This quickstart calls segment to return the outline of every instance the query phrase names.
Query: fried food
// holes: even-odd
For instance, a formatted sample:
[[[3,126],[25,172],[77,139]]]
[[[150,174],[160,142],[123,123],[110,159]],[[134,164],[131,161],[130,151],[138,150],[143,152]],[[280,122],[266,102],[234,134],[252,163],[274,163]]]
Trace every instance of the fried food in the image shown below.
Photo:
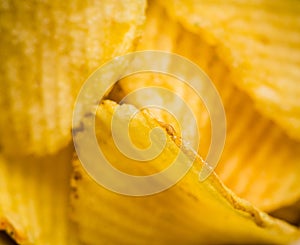
[[[233,0],[229,1],[189,0],[174,0],[166,2],[161,2],[170,15],[180,22],[189,30],[202,36],[210,43],[217,46],[218,53],[222,60],[228,64],[234,75],[233,82],[242,90],[246,92],[254,101],[258,110],[283,128],[292,139],[300,140],[300,105],[299,101],[300,89],[299,83],[300,71],[300,2],[296,0],[283,1],[279,0],[271,1],[266,0],[260,1],[245,1]]]
[[[75,159],[71,194],[73,209],[72,219],[76,222],[78,229],[78,237],[83,244],[168,244],[172,243],[183,244],[208,243],[215,244],[224,243],[260,243],[285,244],[291,242],[299,236],[299,230],[279,220],[274,219],[254,207],[248,202],[239,198],[225,187],[214,173],[205,181],[200,183],[198,179],[198,173],[203,164],[197,156],[192,168],[185,177],[174,186],[167,190],[158,194],[145,197],[135,197],[118,194],[106,189],[95,182],[86,172],[79,161]],[[96,131],[101,150],[109,157],[109,161],[115,166],[121,165],[129,171],[132,167],[137,171],[133,174],[144,174],[148,172],[143,168],[138,168],[133,164],[143,164],[140,162],[136,162],[123,156],[114,148],[111,129],[111,122],[113,114],[119,121],[131,111],[132,106],[124,104],[120,106],[110,101],[104,101],[100,106],[97,115]],[[161,126],[156,119],[152,118],[149,113],[141,111],[134,117],[132,123],[137,130],[133,130],[130,135],[133,143],[146,148],[148,142],[141,141],[153,128]],[[164,151],[158,160],[150,161],[146,163],[155,168],[155,161],[172,160],[178,153],[180,142],[173,141],[174,135],[167,134],[167,142]],[[189,154],[193,154],[187,149],[182,148],[185,156],[182,160],[188,162]],[[114,114],[117,108],[120,113]],[[142,185],[135,188],[144,188]],[[126,124],[123,130],[127,130]],[[187,162],[181,162],[184,166]]]
[[[225,108],[227,123],[227,133],[225,147],[216,171],[224,183],[239,196],[250,201],[256,206],[265,211],[271,211],[286,205],[290,205],[299,199],[300,195],[299,181],[300,175],[300,143],[289,138],[282,129],[256,110],[255,106],[247,94],[240,90],[234,83],[236,78],[233,70],[221,60],[222,57],[218,56],[217,47],[208,43],[200,36],[188,31],[174,19],[170,19],[162,7],[157,4],[150,4],[147,14],[147,19],[145,27],[145,32],[137,48],[141,50],[146,49],[162,50],[180,54],[194,62],[206,72],[214,83],[220,94]],[[175,92],[184,100],[194,113],[197,119],[200,141],[198,152],[205,159],[210,143],[211,129],[209,115],[202,102],[191,89],[172,77],[162,76],[158,74],[143,75],[137,76],[132,76],[120,81],[110,94],[110,98],[116,101],[120,101],[128,94],[136,89],[148,86],[161,86]],[[188,141],[197,135],[196,128],[191,127],[191,123],[186,118],[186,114],[179,105],[175,104],[173,109],[177,109],[180,116],[177,120],[181,127],[176,126],[176,121],[163,111],[155,111],[151,113],[159,120],[172,125],[178,131],[179,129],[185,131]],[[138,106],[146,100],[151,100],[156,97],[161,97],[166,103],[170,103],[167,98],[149,92],[148,96],[133,97],[126,102]]]
[[[100,105],[96,120],[96,126],[99,146],[113,167],[126,174],[142,176],[158,173],[164,169],[181,153],[180,163],[187,165],[191,156],[197,157],[193,167],[182,180],[164,192],[146,197],[131,197],[114,193],[97,184],[87,173],[78,159],[74,159],[72,177],[70,164],[74,148],[65,146],[70,140],[70,125],[73,103],[79,88],[90,72],[108,59],[132,49],[136,44],[144,17],[144,1],[57,2],[0,2],[1,15],[0,26],[5,34],[0,42],[3,58],[0,99],[0,130],[2,151],[0,161],[0,230],[4,230],[20,244],[171,244],[221,243],[288,244],[300,238],[299,229],[280,220],[272,218],[262,211],[275,211],[270,213],[297,225],[298,219],[294,219],[298,211],[300,167],[300,145],[297,134],[299,108],[295,102],[298,87],[292,82],[299,71],[292,68],[298,66],[298,34],[293,30],[299,27],[295,12],[299,3],[290,1],[292,7],[278,1],[270,3],[261,2],[245,3],[235,1],[217,4],[205,1],[202,6],[208,12],[198,12],[197,3],[182,0],[178,2],[166,1],[166,9],[171,18],[161,6],[163,2],[150,2],[143,37],[137,48],[163,50],[181,54],[199,65],[213,80],[223,100],[227,117],[227,140],[223,155],[216,171],[205,182],[199,182],[199,170],[205,165],[200,156],[205,159],[210,143],[210,124],[209,115],[204,105],[194,93],[174,78],[157,74],[140,74],[122,79],[107,97],[119,102],[134,89],[153,84],[166,88],[182,97],[197,117],[198,128],[191,126],[191,122],[185,119],[185,112],[179,104],[172,106],[181,114],[177,119],[161,110],[148,109],[136,114],[129,129],[131,137],[137,146],[147,148],[152,142],[155,147],[159,141],[150,142],[148,135],[153,128],[162,129],[167,139],[166,147],[159,157],[143,163],[128,159],[116,147],[111,136],[111,120],[113,112],[119,107],[119,117],[134,109],[132,105],[119,105],[110,101],[105,101]],[[284,25],[272,26],[275,18],[268,8],[273,8],[285,16],[287,40],[283,41],[277,31]],[[197,132],[200,136],[199,156],[184,144],[179,135],[183,131],[188,142],[192,142]],[[262,41],[267,48],[261,50],[260,36],[253,36],[252,29],[244,26],[251,26],[258,21],[265,20],[261,28],[266,28]],[[172,100],[160,94],[149,94],[145,97],[133,97],[125,103],[137,105],[141,102],[157,97],[172,104]],[[286,58],[287,53],[292,56],[282,66],[283,70],[277,69],[276,59]],[[274,97],[266,94],[274,74]],[[230,14],[235,18],[225,29],[223,18]],[[287,72],[287,91],[282,86],[281,79]],[[242,49],[250,43],[254,53]],[[225,30],[230,36],[225,35],[223,43],[219,41]],[[128,128],[121,124],[118,129],[125,132]],[[121,187],[124,183],[118,179],[112,179]],[[215,17],[212,25],[204,20]],[[292,134],[290,139],[280,127]],[[194,17],[200,25],[191,25]],[[68,219],[68,212],[71,212],[72,225]],[[288,205],[297,209],[284,209]],[[136,184],[135,189],[144,188]],[[73,205],[69,206],[69,195]],[[292,95],[285,101],[286,95]],[[256,110],[252,99],[256,101]]]
[[[6,154],[15,155],[15,151],[24,155],[32,154],[39,155],[54,153],[68,144],[71,140],[71,130],[72,108],[81,85],[93,70],[111,58],[129,52],[135,46],[136,40],[140,37],[141,26],[145,18],[144,13],[146,5],[145,0],[129,1],[106,0],[94,1],[50,1],[1,1],[0,7],[1,14],[0,25],[2,36],[0,42],[1,51],[0,110],[0,143]]]
[[[36,245],[43,244],[76,244],[76,236],[68,218],[68,214],[70,209],[69,202],[69,197],[70,189],[69,180],[71,173],[71,163],[73,155],[73,147],[70,146],[53,155],[49,155],[42,157],[20,157],[8,158],[1,155],[0,164],[0,230],[4,230],[19,244],[32,244]]]

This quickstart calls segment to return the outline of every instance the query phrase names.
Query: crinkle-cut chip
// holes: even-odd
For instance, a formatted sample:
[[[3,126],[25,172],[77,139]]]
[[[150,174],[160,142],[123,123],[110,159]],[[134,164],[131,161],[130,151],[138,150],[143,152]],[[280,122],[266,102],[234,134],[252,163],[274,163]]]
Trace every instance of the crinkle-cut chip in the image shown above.
[[[300,143],[287,137],[283,130],[264,116],[257,112],[248,95],[236,88],[233,82],[235,76],[232,71],[217,55],[216,47],[210,45],[199,36],[188,31],[175,21],[170,19],[162,8],[157,5],[150,3],[147,14],[147,18],[145,26],[145,32],[137,49],[153,49],[164,50],[177,53],[186,57],[200,66],[209,76],[216,86],[222,98],[225,109],[227,121],[227,134],[225,147],[216,171],[224,183],[239,196],[250,201],[256,206],[265,211],[270,211],[294,203],[300,196],[299,180],[300,176]],[[199,154],[205,158],[210,142],[210,122],[206,111],[201,108],[201,102],[197,102],[198,98],[193,98],[193,93],[188,92],[184,86],[178,84],[173,89],[174,79],[152,75],[151,80],[135,77],[129,77],[123,80],[114,88],[109,97],[116,101],[120,101],[126,95],[135,89],[150,85],[163,86],[167,88],[176,90],[191,107],[197,116],[199,124],[200,142]],[[174,126],[172,118],[161,113],[153,113],[159,120]],[[137,106],[145,100],[156,96],[150,93],[148,97],[137,97],[127,102]],[[182,122],[181,128],[189,133],[191,138],[195,135],[193,129],[189,128],[189,123]]]
[[[169,13],[184,25],[188,30],[203,36],[211,43],[218,46],[218,52],[221,58],[228,63],[234,75],[233,80],[238,87],[248,93],[254,101],[258,110],[281,126],[288,134],[292,138],[300,140],[300,105],[299,101],[300,91],[299,81],[300,73],[300,2],[296,0],[289,0],[285,1],[277,0],[273,1],[263,0],[248,1],[244,0],[217,1],[203,0],[173,0],[166,2],[162,2]]]
[[[8,1],[4,0],[0,4],[1,17],[0,22],[1,35],[0,44],[1,49],[0,82],[0,143],[7,154],[15,155],[16,147],[19,154],[34,154],[41,155],[55,152],[68,144],[71,140],[71,129],[72,109],[76,96],[81,85],[92,71],[111,58],[125,53],[133,49],[139,36],[144,19],[146,0],[131,1],[105,0],[96,0],[88,1],[74,0],[61,1],[57,0],[35,1]],[[17,148],[15,142],[19,142]]]
[[[300,234],[298,229],[282,221],[273,218],[255,208],[248,202],[239,198],[223,185],[217,176],[213,173],[205,182],[199,182],[198,173],[203,163],[196,157],[193,167],[184,178],[171,188],[158,194],[141,197],[126,196],[112,192],[97,184],[85,171],[78,159],[74,159],[74,171],[72,181],[72,190],[71,197],[73,209],[72,219],[76,221],[78,237],[83,244],[213,244],[234,244],[238,243],[265,244],[287,244],[298,238]],[[124,104],[120,106],[110,101],[104,101],[99,107],[97,118],[96,131],[102,152],[106,152],[108,156],[113,156],[109,160],[113,165],[122,162],[123,168],[130,169],[136,162],[121,155],[112,145],[114,144],[111,133],[111,119],[117,107],[120,113],[114,115],[118,120],[128,116],[128,112],[132,111],[132,106]],[[153,128],[161,125],[145,111],[141,111],[132,119],[136,129],[131,132],[130,137],[134,144],[142,144],[141,147],[147,147],[147,142],[143,141],[145,135],[148,135]],[[171,160],[178,155],[180,142],[173,142],[174,136],[167,134],[167,139],[162,159]],[[187,156],[193,153],[182,147],[184,154],[182,161],[189,161]],[[126,125],[118,130],[129,130]],[[146,173],[145,169],[141,168],[140,172]],[[150,160],[147,164],[154,166]],[[151,144],[158,144],[155,140]],[[136,168],[136,173],[140,170]]]
[[[71,163],[74,149],[70,146],[53,155],[48,155],[40,158],[32,157],[20,157],[8,158],[1,155],[0,162],[0,230],[4,230],[19,244],[49,245],[56,244],[76,244],[76,237],[73,228],[70,224],[68,216],[69,208],[69,195],[70,191],[69,180],[71,173]]]

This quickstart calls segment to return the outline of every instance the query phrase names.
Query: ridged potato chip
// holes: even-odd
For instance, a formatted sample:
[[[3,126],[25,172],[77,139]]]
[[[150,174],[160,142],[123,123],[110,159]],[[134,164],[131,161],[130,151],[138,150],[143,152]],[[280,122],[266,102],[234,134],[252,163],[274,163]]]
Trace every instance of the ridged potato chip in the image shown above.
[[[16,149],[21,154],[32,154],[41,155],[55,152],[68,144],[71,140],[71,122],[73,105],[80,86],[93,70],[111,58],[126,53],[133,48],[140,33],[141,26],[145,18],[144,13],[146,5],[145,0],[130,1],[104,0],[83,1],[79,0],[71,1],[0,1],[0,27],[2,35],[0,42],[1,51],[0,110],[1,114],[0,121],[0,143],[6,154],[15,155]]]
[[[59,151],[54,155],[44,155],[62,148],[68,142],[64,129],[69,128],[67,113],[71,113],[71,101],[80,85],[75,78],[83,78],[93,69],[106,59],[94,54],[103,47],[108,58],[129,50],[138,34],[143,15],[144,1],[136,2],[138,11],[134,11],[134,2],[106,2],[111,8],[97,8],[106,13],[97,15],[95,8],[84,2],[63,3],[55,1],[48,4],[44,2],[35,3],[38,9],[33,16],[20,14],[32,12],[30,3],[1,2],[0,27],[8,28],[14,25],[10,8],[16,9],[16,26],[6,33],[20,36],[20,40],[26,40],[20,49],[26,53],[22,62],[17,60],[19,49],[12,50],[13,43],[3,54],[7,56],[12,52],[12,60],[4,62],[3,68],[8,76],[9,87],[0,84],[8,93],[4,99],[0,99],[0,105],[11,118],[0,119],[0,134],[3,126],[9,129],[3,135],[8,138],[16,133],[20,136],[2,142],[6,154],[0,157],[0,230],[4,230],[20,244],[127,244],[185,244],[206,243],[239,244],[243,243],[288,244],[300,238],[299,229],[270,217],[253,206],[248,201],[267,211],[291,204],[300,198],[298,181],[300,174],[300,144],[287,137],[283,131],[255,110],[249,97],[233,85],[237,75],[225,58],[227,65],[221,60],[219,46],[209,45],[198,34],[192,34],[175,21],[169,19],[163,9],[151,1],[144,36],[138,48],[167,50],[181,54],[197,63],[208,73],[218,88],[223,99],[228,119],[228,137],[223,156],[217,170],[223,181],[235,192],[249,201],[242,200],[224,186],[215,173],[202,183],[198,182],[198,173],[203,164],[199,156],[190,172],[179,182],[169,190],[149,197],[128,197],[114,193],[100,186],[88,176],[78,159],[74,159],[74,169],[70,188],[68,184],[73,147]],[[167,137],[167,147],[160,157],[144,165],[127,159],[118,152],[111,139],[110,122],[113,111],[118,107],[125,113],[133,106],[125,105],[119,106],[107,100],[100,107],[97,122],[99,144],[114,167],[128,174],[147,175],[164,169],[180,150],[181,140],[176,134],[183,130],[187,131],[191,142],[195,132],[184,119],[184,115],[179,119],[180,125],[175,122],[173,117],[160,111],[151,110],[142,112],[136,115],[131,133],[135,142],[146,148],[149,142],[145,137],[153,127],[164,129]],[[154,83],[166,87],[182,96],[197,115],[202,142],[199,152],[204,157],[209,146],[210,128],[208,115],[202,103],[197,101],[192,92],[172,79],[155,74],[149,77],[137,76],[125,79],[113,90],[109,97],[118,101],[137,86]],[[115,33],[104,42],[98,43],[99,26],[94,24],[106,15],[105,24],[108,28],[108,33]],[[24,72],[26,81],[30,78],[41,77],[41,84],[34,83],[23,90],[15,88],[24,84],[11,82],[20,76]],[[44,61],[52,56],[48,52],[55,50],[58,44],[62,50],[69,45],[80,45],[66,54],[59,53],[50,63]],[[71,192],[72,219],[76,224],[70,224],[67,217],[69,211],[68,196]],[[31,27],[20,32],[20,26],[27,26],[38,18],[44,21]],[[57,24],[53,30],[33,29],[44,24],[50,26],[52,22]],[[127,32],[121,27],[120,18],[125,23],[132,16]],[[57,32],[62,35],[47,39],[47,32]],[[42,154],[41,157],[18,155],[27,153]],[[32,66],[27,73],[23,70],[25,62]],[[44,36],[48,41],[30,45]],[[9,36],[0,41],[1,45],[8,45]],[[23,96],[27,93],[36,95],[26,101]],[[193,153],[183,147],[186,158]],[[287,216],[272,212],[276,216],[289,220]],[[36,39],[23,39],[32,33]],[[37,108],[42,108],[42,116],[37,115]],[[64,32],[69,25],[80,29],[67,28],[71,32]],[[124,16],[114,8],[125,10]],[[19,139],[21,149],[14,148]],[[61,68],[49,67],[56,62]],[[13,118],[12,109],[20,114]],[[135,98],[131,103],[138,103],[140,98]],[[54,105],[47,105],[48,100],[54,101]],[[55,121],[47,120],[53,116]],[[13,66],[6,70],[9,63]]]
[[[0,164],[0,230],[6,230],[7,234],[13,238],[19,244],[41,245],[64,244],[76,244],[76,235],[68,218],[68,214],[70,209],[69,202],[69,195],[70,191],[69,180],[71,172],[71,163],[73,155],[73,148],[70,146],[53,155],[49,155],[42,157],[20,157],[8,158],[1,155]]]
[[[228,63],[234,75],[233,80],[238,87],[248,93],[255,102],[257,109],[265,115],[273,120],[285,130],[291,138],[300,140],[300,105],[299,101],[300,91],[299,81],[300,73],[300,2],[296,0],[283,1],[279,0],[271,1],[266,0],[260,1],[245,1],[233,0],[229,1],[189,0],[174,0],[166,2],[161,2],[165,7],[167,11],[191,31],[205,37],[207,41],[215,45],[221,58]]]
[[[258,210],[248,202],[239,198],[223,185],[215,174],[211,175],[206,181],[200,183],[198,179],[198,173],[203,164],[197,156],[194,164],[186,176],[174,186],[163,192],[151,196],[135,197],[118,194],[106,189],[95,182],[86,172],[78,160],[74,160],[74,171],[72,181],[72,190],[73,218],[78,227],[78,237],[83,244],[169,244],[173,243],[180,244],[239,244],[243,243],[262,244],[286,244],[296,239],[300,234],[298,229],[278,220],[272,218]],[[142,168],[136,168],[134,160],[125,157],[113,147],[114,143],[112,138],[111,125],[112,117],[118,107],[120,113],[114,115],[118,120],[128,116],[133,107],[125,104],[120,106],[110,101],[104,101],[99,107],[96,123],[96,131],[101,150],[106,156],[110,156],[109,161],[115,166],[121,165],[129,171],[133,165],[135,175],[140,174],[144,175],[150,172]],[[154,128],[161,125],[153,118],[145,110],[135,115],[131,122],[136,130],[131,131],[130,136],[133,143],[145,148],[149,144],[145,140],[141,141]],[[165,129],[167,137],[166,145],[158,160],[149,161],[150,169],[156,166],[155,161],[165,164],[160,159],[167,161],[175,158],[179,151],[180,142],[173,142],[174,135],[169,135]],[[184,158],[188,163],[191,152],[183,146]],[[122,130],[128,130],[126,124]],[[158,144],[154,140],[151,144]]]
[[[234,71],[223,62],[217,53],[217,47],[209,44],[198,35],[192,33],[183,28],[178,22],[169,18],[164,10],[156,4],[150,4],[148,11],[144,34],[137,48],[141,50],[148,49],[163,50],[180,54],[196,63],[207,73],[218,89],[224,105],[227,119],[227,136],[224,150],[216,171],[224,183],[239,196],[251,202],[265,211],[270,211],[286,205],[290,205],[300,198],[299,180],[300,176],[300,143],[287,137],[284,131],[256,110],[254,104],[246,94],[235,86],[233,81],[236,79]],[[199,129],[200,143],[199,153],[204,159],[210,144],[210,123],[209,116],[200,99],[189,88],[173,78],[157,74],[143,75],[137,76],[132,76],[120,81],[108,97],[118,102],[132,91],[149,85],[162,86],[180,95],[196,115]],[[174,106],[182,116],[177,119],[181,125],[181,130],[185,131],[190,140],[195,136],[195,129],[190,127],[190,122],[185,119],[186,115],[180,106],[174,103]],[[152,113],[159,120],[172,125],[175,129],[179,129],[173,119],[165,113],[161,111]],[[134,97],[126,102],[139,106],[145,100],[151,100],[156,96],[149,92],[148,97]]]

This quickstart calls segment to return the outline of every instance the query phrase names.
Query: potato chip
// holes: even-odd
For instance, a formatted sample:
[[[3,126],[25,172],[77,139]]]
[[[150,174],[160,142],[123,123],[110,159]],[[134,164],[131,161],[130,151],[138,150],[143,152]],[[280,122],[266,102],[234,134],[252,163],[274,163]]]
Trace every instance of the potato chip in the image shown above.
[[[76,244],[76,237],[73,229],[68,220],[69,204],[68,196],[70,191],[69,182],[71,171],[71,161],[73,154],[73,148],[69,147],[60,151],[55,155],[48,155],[40,158],[32,157],[19,157],[9,158],[1,156],[0,165],[0,230],[6,230],[7,234],[20,244]]]
[[[300,144],[296,141],[288,138],[280,128],[265,117],[258,113],[249,97],[232,83],[235,78],[234,73],[219,57],[215,46],[210,45],[199,36],[188,31],[175,21],[170,19],[162,8],[154,4],[150,4],[147,14],[147,19],[145,27],[145,32],[138,46],[140,50],[147,49],[164,50],[180,54],[198,64],[210,77],[215,84],[222,98],[226,113],[227,123],[227,135],[225,147],[220,161],[216,170],[223,182],[238,195],[254,204],[265,211],[270,211],[294,203],[300,196],[299,180],[300,176]],[[210,125],[209,116],[201,101],[186,87],[169,77],[153,74],[149,76],[132,76],[120,81],[110,94],[111,99],[118,101],[135,89],[151,85],[162,86],[179,94],[186,102],[197,116],[200,138],[199,154],[205,159],[210,142]],[[195,133],[194,128],[190,127],[189,122],[182,120],[186,114],[182,110],[182,118],[178,118],[182,130],[185,130],[190,139],[194,137]],[[172,118],[161,112],[152,114],[160,120],[172,125],[178,130]],[[154,94],[149,93],[148,97],[135,97],[127,102],[139,106],[144,100],[154,98]],[[179,113],[181,108],[177,106]]]
[[[190,142],[194,140],[195,134],[198,131],[200,139],[200,146],[199,151],[202,156],[206,155],[209,147],[210,139],[210,121],[208,112],[205,105],[192,89],[185,84],[173,77],[156,73],[140,73],[137,75],[132,75],[121,80],[112,90],[108,97],[113,100],[119,102],[127,95],[136,89],[145,88],[152,86],[162,87],[167,89],[182,98],[189,107],[196,117],[198,128],[191,127],[191,122],[186,117],[186,107],[175,104],[176,100],[174,100],[173,110],[177,110],[180,117],[176,118],[177,122],[172,118],[170,114],[162,110],[154,110],[149,107],[149,111],[160,121],[170,124],[178,131],[184,131],[186,135],[185,140]],[[152,2],[147,9],[147,18],[142,37],[137,47],[137,50],[159,50],[172,52],[180,54],[191,59],[191,46],[200,41],[198,37],[194,36],[186,31],[178,24],[173,21],[167,16],[165,11],[158,5]],[[203,59],[196,60],[202,62],[200,66],[203,70],[207,65],[206,57],[211,59],[214,55],[213,49],[203,42],[201,42],[201,45],[193,46],[193,52],[202,54]],[[155,96],[156,91],[152,90],[147,97],[143,96],[133,96],[126,98],[126,102],[134,105],[139,106],[145,101],[151,101]],[[159,94],[157,96],[166,103],[172,104],[169,97],[165,99],[163,95]],[[166,27],[162,33],[161,31],[162,25]]]
[[[300,89],[298,80],[300,76],[300,2],[295,0],[282,1],[278,0],[272,1],[265,0],[261,1],[242,1],[236,0],[226,1],[219,1],[173,0],[175,1],[162,2],[169,13],[193,32],[203,36],[211,43],[217,46],[220,57],[228,63],[234,75],[233,80],[238,87],[248,93],[255,102],[256,108],[283,128],[291,138],[300,140],[300,105],[299,101]]]
[[[209,244],[260,243],[285,244],[291,242],[300,235],[297,229],[279,220],[274,219],[263,213],[246,201],[241,199],[236,196],[222,184],[217,176],[213,174],[205,182],[199,182],[198,173],[203,164],[197,156],[192,168],[185,177],[174,186],[163,192],[145,197],[135,197],[117,194],[97,184],[86,172],[78,160],[74,161],[74,171],[72,181],[72,190],[73,218],[78,227],[78,236],[82,244],[200,244],[204,243]],[[97,116],[96,130],[101,150],[110,157],[109,161],[114,165],[122,165],[126,169],[135,168],[135,175],[139,172],[145,174],[149,173],[143,168],[137,168],[133,165],[135,161],[120,155],[116,148],[111,147],[114,143],[112,138],[111,125],[112,116],[118,107],[120,113],[113,115],[119,119],[126,116],[132,107],[125,104],[121,106],[109,101],[105,101],[100,106]],[[132,142],[139,145],[142,141],[143,147],[148,146],[143,137],[149,134],[154,127],[161,127],[159,123],[146,112],[140,112],[132,119],[135,129],[130,134]],[[173,142],[174,136],[167,134],[166,146],[159,158],[166,160],[172,160],[178,152],[178,143]],[[186,155],[182,160],[188,161],[191,152],[186,148],[182,148]],[[146,163],[155,167],[157,159]],[[126,124],[122,130],[127,130]],[[151,144],[157,144],[154,140]],[[162,164],[166,163],[158,160]]]
[[[1,136],[0,143],[7,154],[15,155],[16,150],[20,154],[35,154],[39,155],[55,152],[69,143],[71,139],[71,129],[72,109],[75,98],[81,85],[91,72],[104,62],[118,55],[124,54],[133,48],[140,33],[141,26],[144,20],[145,0],[129,1],[106,0],[96,1],[47,1],[1,1],[0,6],[1,15],[0,24],[2,35],[0,42],[1,51],[0,110],[0,132]]]

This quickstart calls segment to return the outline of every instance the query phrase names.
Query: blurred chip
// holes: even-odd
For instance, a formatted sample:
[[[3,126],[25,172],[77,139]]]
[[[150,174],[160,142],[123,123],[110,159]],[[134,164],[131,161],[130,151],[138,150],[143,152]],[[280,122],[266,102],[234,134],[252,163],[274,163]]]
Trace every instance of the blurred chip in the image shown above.
[[[0,1],[0,27],[2,35],[0,42],[1,51],[0,80],[0,143],[7,154],[15,155],[16,150],[19,154],[35,154],[39,155],[55,152],[69,143],[71,139],[71,129],[72,109],[76,96],[81,85],[92,71],[111,58],[125,53],[131,50],[140,34],[140,27],[144,20],[145,0],[131,1],[104,0],[80,1],[33,1]]]
[[[72,190],[73,220],[77,223],[78,237],[83,244],[197,244],[205,243],[209,244],[260,243],[288,243],[299,237],[299,230],[281,221],[273,219],[266,214],[259,211],[247,202],[237,197],[223,185],[215,174],[211,175],[205,182],[200,183],[198,179],[198,172],[203,163],[196,157],[193,167],[183,179],[170,189],[155,195],[140,197],[125,196],[110,191],[99,185],[88,175],[78,160],[74,160],[74,171],[72,181]],[[112,145],[114,144],[111,134],[111,122],[114,111],[118,108],[120,113],[114,115],[118,119],[127,115],[132,106],[126,105],[119,106],[111,101],[106,101],[100,105],[96,126],[99,130],[97,134],[102,152],[106,152],[110,157],[109,161],[114,165],[122,164],[125,169],[135,168],[136,172],[140,169],[131,164],[136,161],[119,157],[120,153]],[[152,129],[161,125],[147,113],[141,112],[132,119],[136,129],[130,133],[133,144],[139,144]],[[159,159],[169,160],[176,156],[177,143],[173,142],[173,135],[168,135],[165,149]],[[125,124],[120,130],[129,130]],[[147,164],[154,166],[150,160]],[[186,154],[185,159],[189,160]],[[145,171],[142,167],[140,171]]]
[[[258,110],[279,124],[288,134],[292,138],[300,140],[300,105],[299,101],[300,91],[299,79],[300,75],[300,2],[296,0],[283,1],[279,0],[271,1],[266,0],[260,1],[232,0],[228,1],[192,0],[174,0],[163,3],[167,11],[191,31],[203,36],[211,43],[218,46],[218,52],[221,58],[228,63],[234,75],[233,80],[238,87],[248,93],[254,101]]]
[[[76,237],[68,220],[69,204],[69,191],[70,193],[69,181],[71,170],[71,161],[73,154],[73,147],[69,147],[60,151],[55,155],[47,156],[38,158],[30,157],[5,158],[1,155],[0,164],[0,230],[6,230],[7,234],[13,238],[18,244],[42,244],[46,245],[59,244],[76,244]]]

